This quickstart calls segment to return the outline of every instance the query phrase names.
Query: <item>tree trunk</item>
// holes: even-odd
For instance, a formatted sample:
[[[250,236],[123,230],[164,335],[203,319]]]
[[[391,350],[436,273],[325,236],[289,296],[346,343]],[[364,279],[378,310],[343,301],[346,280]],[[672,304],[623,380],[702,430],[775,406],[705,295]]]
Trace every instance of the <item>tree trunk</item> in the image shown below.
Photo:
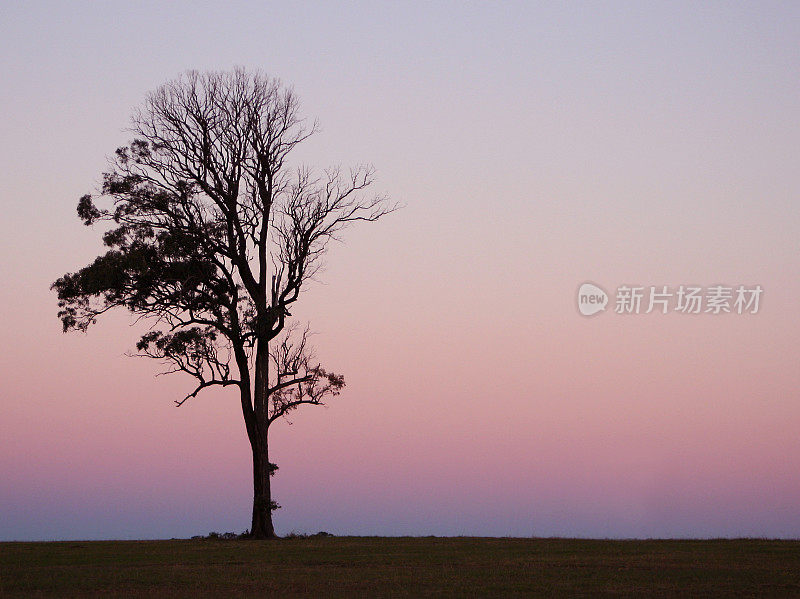
[[[248,431],[253,455],[254,493],[251,529],[251,537],[257,539],[276,539],[271,515],[277,506],[272,500],[271,491],[271,476],[274,472],[274,465],[270,463],[268,447],[269,413],[268,405],[269,397],[268,387],[269,363],[269,339],[260,337],[257,343],[254,378],[254,398],[252,420],[252,428]]]
[[[250,532],[250,536],[255,539],[272,539],[277,538],[275,534],[272,520],[273,504],[271,495],[270,480],[273,467],[269,460],[267,436],[266,432],[262,435],[258,435],[256,442],[252,444],[253,456],[253,465],[254,487],[252,522]]]

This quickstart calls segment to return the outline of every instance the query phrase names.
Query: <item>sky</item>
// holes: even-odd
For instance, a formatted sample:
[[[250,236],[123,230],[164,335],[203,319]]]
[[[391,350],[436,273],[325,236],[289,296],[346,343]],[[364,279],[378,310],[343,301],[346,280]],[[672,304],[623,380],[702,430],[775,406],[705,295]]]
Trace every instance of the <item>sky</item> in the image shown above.
[[[84,227],[74,213],[78,197],[95,189],[114,149],[126,142],[130,114],[149,91],[189,69],[258,68],[294,87],[309,119],[318,119],[322,130],[297,149],[295,161],[320,167],[370,162],[377,168],[376,190],[405,205],[378,223],[351,229],[328,254],[325,271],[303,296],[294,315],[312,325],[317,354],[328,368],[345,375],[348,388],[325,408],[309,407],[272,430],[271,458],[281,467],[273,483],[277,533],[327,531],[335,534],[623,537],[800,537],[800,246],[800,86],[800,6],[792,2],[358,3],[7,2],[0,10],[0,309],[0,540],[167,538],[247,529],[252,499],[250,452],[235,391],[214,389],[176,409],[193,382],[176,375],[159,378],[155,362],[127,357],[140,331],[126,313],[110,314],[86,334],[62,334],[51,282],[101,253],[100,231]],[[618,287],[740,286],[763,287],[758,313],[615,313]],[[607,310],[587,318],[578,311],[576,290],[591,281],[609,293]]]

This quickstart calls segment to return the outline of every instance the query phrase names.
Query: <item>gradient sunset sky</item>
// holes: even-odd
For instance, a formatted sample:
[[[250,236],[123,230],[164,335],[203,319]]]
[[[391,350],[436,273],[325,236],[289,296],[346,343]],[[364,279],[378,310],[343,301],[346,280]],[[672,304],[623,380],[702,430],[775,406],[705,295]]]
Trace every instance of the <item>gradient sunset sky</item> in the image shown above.
[[[614,537],[800,536],[800,4],[789,2],[426,3],[219,3],[216,9],[179,2],[8,2],[0,10],[0,203],[0,308],[0,540],[182,537],[248,528],[252,496],[249,448],[235,391],[209,391],[178,409],[174,405],[193,382],[177,376],[155,378],[157,363],[126,357],[141,331],[124,312],[109,316],[86,334],[62,335],[51,282],[102,252],[99,230],[85,228],[75,214],[77,199],[97,186],[108,156],[127,140],[128,116],[150,90],[188,69],[259,68],[295,87],[307,117],[319,119],[322,131],[297,151],[296,161],[319,166],[372,162],[378,171],[376,188],[406,206],[377,224],[351,229],[329,255],[326,270],[301,300],[295,315],[313,326],[318,357],[348,380],[347,389],[326,408],[310,407],[272,430],[272,457],[281,468],[274,481],[277,530],[375,535],[484,535]],[[660,314],[580,316],[575,291],[588,280],[613,293],[619,285],[762,285],[759,314]]]

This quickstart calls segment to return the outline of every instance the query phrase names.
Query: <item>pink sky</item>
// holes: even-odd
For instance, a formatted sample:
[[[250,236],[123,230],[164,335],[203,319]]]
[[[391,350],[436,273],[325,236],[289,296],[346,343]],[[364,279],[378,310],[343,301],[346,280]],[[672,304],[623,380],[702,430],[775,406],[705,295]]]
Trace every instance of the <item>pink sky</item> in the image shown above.
[[[0,332],[0,539],[159,538],[247,528],[251,495],[249,451],[235,392],[211,392],[177,410],[173,405],[191,382],[177,377],[155,377],[157,364],[124,356],[138,337],[126,313],[111,316],[85,335],[61,335],[51,281],[83,265],[101,250],[99,232],[84,228],[75,216],[75,201],[97,183],[107,155],[124,140],[128,114],[149,89],[187,68],[260,67],[294,84],[308,115],[320,119],[323,129],[297,157],[320,166],[372,161],[378,169],[378,188],[407,206],[382,222],[350,231],[345,244],[331,249],[327,269],[301,302],[296,316],[313,323],[318,357],[348,380],[348,388],[327,409],[307,408],[273,432],[278,532],[326,530],[337,534],[800,537],[800,378],[799,141],[800,13],[790,5],[768,4],[738,9],[674,4],[540,9],[450,5],[307,7],[305,14],[281,6],[245,19],[246,10],[182,12],[179,8],[77,5],[73,10],[44,4],[13,7],[0,28],[2,106],[0,303],[7,318]],[[765,289],[758,315],[579,315],[574,292],[586,280],[613,292],[620,285],[759,284]]]

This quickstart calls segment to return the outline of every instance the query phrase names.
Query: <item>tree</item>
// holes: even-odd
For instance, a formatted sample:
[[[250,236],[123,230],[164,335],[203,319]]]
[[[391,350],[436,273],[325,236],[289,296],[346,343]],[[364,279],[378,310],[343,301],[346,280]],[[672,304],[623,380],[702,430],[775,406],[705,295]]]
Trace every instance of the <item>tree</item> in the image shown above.
[[[365,195],[375,171],[363,165],[344,173],[338,168],[318,173],[306,167],[290,168],[286,160],[293,149],[317,130],[299,117],[298,100],[292,90],[261,73],[237,69],[232,72],[188,73],[154,90],[132,117],[132,142],[116,151],[96,198],[87,194],[79,199],[77,211],[84,224],[109,221],[103,240],[108,250],[86,266],[55,281],[63,330],[85,331],[104,313],[119,306],[150,322],[152,326],[136,345],[138,354],[166,362],[169,372],[182,372],[197,379],[191,391],[176,403],[179,407],[205,389],[216,386],[237,388],[252,454],[254,487],[251,537],[275,538],[271,512],[278,508],[271,495],[270,478],[278,468],[269,458],[268,432],[274,423],[302,405],[322,405],[325,399],[339,394],[345,384],[343,376],[329,372],[313,359],[307,331],[290,322],[292,305],[317,271],[330,242],[351,222],[376,220],[395,209],[385,197]]]

